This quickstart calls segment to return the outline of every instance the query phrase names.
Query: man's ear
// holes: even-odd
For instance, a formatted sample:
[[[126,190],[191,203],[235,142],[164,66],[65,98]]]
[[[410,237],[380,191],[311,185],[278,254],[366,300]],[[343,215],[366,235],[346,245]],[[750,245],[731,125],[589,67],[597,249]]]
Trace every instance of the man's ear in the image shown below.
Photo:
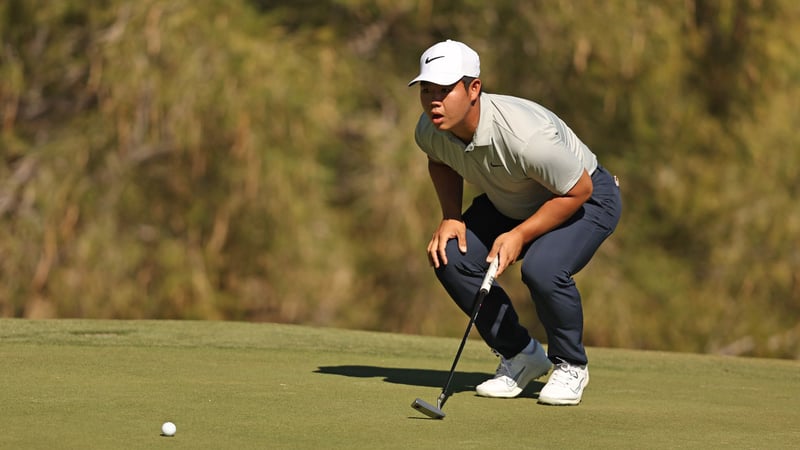
[[[480,78],[476,78],[471,81],[469,87],[469,91],[468,93],[471,101],[473,102],[477,100],[481,91],[482,84]]]

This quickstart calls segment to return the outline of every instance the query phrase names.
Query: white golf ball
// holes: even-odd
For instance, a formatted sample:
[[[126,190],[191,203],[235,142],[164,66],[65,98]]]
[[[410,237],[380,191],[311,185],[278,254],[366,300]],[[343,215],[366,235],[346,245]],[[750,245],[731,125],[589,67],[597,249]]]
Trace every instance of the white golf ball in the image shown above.
[[[161,426],[162,434],[165,436],[173,436],[176,432],[176,426],[174,423],[170,422],[166,422]]]

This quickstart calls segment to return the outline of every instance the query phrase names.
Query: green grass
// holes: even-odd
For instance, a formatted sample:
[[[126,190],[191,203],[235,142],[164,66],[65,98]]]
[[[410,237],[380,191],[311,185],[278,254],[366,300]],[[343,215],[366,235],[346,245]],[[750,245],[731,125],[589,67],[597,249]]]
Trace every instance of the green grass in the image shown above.
[[[592,379],[579,407],[549,407],[536,404],[535,396],[542,383],[532,383],[520,399],[504,400],[478,398],[471,390],[495,369],[496,360],[480,341],[472,338],[465,348],[454,383],[456,391],[444,408],[448,416],[442,421],[428,419],[409,407],[416,396],[434,404],[458,346],[458,338],[438,338],[270,324],[177,321],[101,321],[79,320],[36,321],[0,319],[0,431],[0,449],[180,449],[321,448],[563,448],[797,448],[800,443],[800,364],[796,361],[736,358],[593,348],[590,352]],[[160,424],[170,419],[179,428],[174,438],[160,437]]]

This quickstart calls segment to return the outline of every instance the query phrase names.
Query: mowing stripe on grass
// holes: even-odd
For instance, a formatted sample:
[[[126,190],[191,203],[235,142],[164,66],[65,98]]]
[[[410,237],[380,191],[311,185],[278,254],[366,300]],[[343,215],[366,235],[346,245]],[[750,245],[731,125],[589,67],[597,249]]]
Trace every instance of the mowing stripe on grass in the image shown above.
[[[67,320],[36,321],[0,319],[0,404],[4,405],[0,421],[0,448],[200,449],[205,448],[493,448],[499,445],[526,448],[549,448],[579,445],[594,448],[796,448],[800,442],[800,371],[799,362],[593,348],[589,350],[592,380],[579,407],[549,407],[537,404],[535,397],[545,378],[532,383],[518,399],[490,399],[474,396],[474,386],[492,374],[498,361],[477,338],[467,343],[454,380],[446,421],[429,420],[408,406],[417,397],[434,401],[446,377],[459,338],[440,338],[272,324],[187,321],[113,321]],[[172,439],[159,436],[162,422],[175,421],[178,433]]]

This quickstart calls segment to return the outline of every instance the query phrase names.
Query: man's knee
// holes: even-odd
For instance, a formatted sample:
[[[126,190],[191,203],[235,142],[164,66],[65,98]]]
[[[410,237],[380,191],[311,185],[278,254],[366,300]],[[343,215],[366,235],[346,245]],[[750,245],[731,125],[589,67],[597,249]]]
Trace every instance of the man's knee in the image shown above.
[[[485,261],[486,255],[481,253],[478,249],[471,249],[466,253],[462,253],[458,247],[458,243],[456,239],[452,239],[448,241],[445,250],[448,262],[446,265],[442,264],[436,271],[437,277],[443,282],[452,277],[483,277],[488,266]]]
[[[548,297],[554,292],[560,289],[568,288],[575,283],[568,270],[559,266],[546,258],[526,258],[523,262],[521,270],[523,281],[530,290],[537,297]]]

